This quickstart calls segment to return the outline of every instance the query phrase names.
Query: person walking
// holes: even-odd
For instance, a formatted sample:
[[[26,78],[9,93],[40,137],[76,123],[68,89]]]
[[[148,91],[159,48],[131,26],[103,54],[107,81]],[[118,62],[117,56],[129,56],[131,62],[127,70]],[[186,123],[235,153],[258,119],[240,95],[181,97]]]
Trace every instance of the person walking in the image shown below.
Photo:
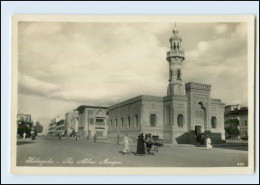
[[[117,143],[119,146],[120,139],[120,135],[118,133],[117,138]]]
[[[27,138],[26,137],[26,132],[24,132],[23,135],[23,139]]]
[[[207,136],[206,139],[206,146],[207,150],[212,149],[211,141],[210,137]]]
[[[136,155],[145,155],[145,153],[146,155],[145,150],[144,135],[143,132],[141,132],[137,139],[137,148]]]
[[[34,130],[31,130],[31,139],[34,140],[35,139]]]
[[[125,154],[129,154],[129,139],[128,134],[126,134],[123,141],[123,147],[124,145],[123,152]]]

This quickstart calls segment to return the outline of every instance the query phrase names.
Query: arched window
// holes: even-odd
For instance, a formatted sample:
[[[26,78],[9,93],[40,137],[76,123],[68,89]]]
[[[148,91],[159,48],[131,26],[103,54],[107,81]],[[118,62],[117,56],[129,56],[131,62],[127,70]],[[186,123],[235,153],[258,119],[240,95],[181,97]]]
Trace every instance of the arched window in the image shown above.
[[[118,128],[118,122],[116,118],[116,128]]]
[[[184,121],[184,116],[180,114],[179,114],[177,118],[178,126],[179,127],[183,127]]]
[[[181,80],[181,70],[179,68],[177,71],[177,80]]]
[[[110,124],[110,129],[114,128],[113,127],[113,123],[111,119]]]
[[[211,120],[211,126],[212,128],[216,128],[217,126],[216,121],[216,117],[212,117]]]
[[[128,116],[128,127],[131,127],[130,116]]]
[[[176,45],[174,41],[174,51],[176,49]]]
[[[104,114],[103,110],[99,109],[96,113],[98,115],[103,115]],[[91,114],[92,114],[92,113],[91,112]]]
[[[156,125],[157,119],[156,114],[151,114],[150,117],[150,125],[151,127],[155,127]]]
[[[177,45],[178,51],[179,49],[179,41]]]

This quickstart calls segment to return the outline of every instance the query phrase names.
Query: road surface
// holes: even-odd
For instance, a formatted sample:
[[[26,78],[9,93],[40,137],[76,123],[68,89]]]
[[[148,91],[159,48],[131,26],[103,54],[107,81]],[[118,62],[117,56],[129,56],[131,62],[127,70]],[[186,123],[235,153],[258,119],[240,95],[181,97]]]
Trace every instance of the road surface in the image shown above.
[[[139,156],[135,156],[136,146],[134,145],[129,146],[132,153],[124,155],[122,154],[123,146],[111,143],[107,143],[100,140],[96,143],[84,139],[76,141],[71,138],[63,138],[60,140],[56,137],[37,137],[37,139],[32,141],[28,138],[24,140],[17,140],[17,166],[57,166],[100,167],[105,167],[103,166],[112,167],[225,167],[248,166],[248,155],[247,146],[243,145],[214,147],[212,150],[208,150],[204,147],[198,147],[190,145],[164,146],[159,148],[159,152],[154,155]]]

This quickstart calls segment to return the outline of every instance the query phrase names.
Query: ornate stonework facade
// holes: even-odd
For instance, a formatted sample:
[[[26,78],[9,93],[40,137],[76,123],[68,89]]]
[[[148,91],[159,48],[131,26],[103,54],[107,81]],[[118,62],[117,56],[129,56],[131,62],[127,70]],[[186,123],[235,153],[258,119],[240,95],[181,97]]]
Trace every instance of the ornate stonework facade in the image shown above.
[[[159,135],[167,143],[195,143],[195,133],[199,132],[207,134],[211,137],[212,142],[225,142],[224,119],[224,110],[225,106],[219,99],[212,99],[210,95],[211,85],[189,82],[184,85],[182,78],[182,65],[185,60],[184,50],[182,48],[182,39],[178,34],[176,27],[173,31],[173,35],[170,39],[170,51],[167,52],[166,59],[169,64],[169,84],[167,90],[167,96],[163,97],[160,97],[148,95],[142,95],[108,107],[108,137],[113,137],[122,136],[126,134],[135,137],[142,131],[146,133],[150,133],[154,135]]]

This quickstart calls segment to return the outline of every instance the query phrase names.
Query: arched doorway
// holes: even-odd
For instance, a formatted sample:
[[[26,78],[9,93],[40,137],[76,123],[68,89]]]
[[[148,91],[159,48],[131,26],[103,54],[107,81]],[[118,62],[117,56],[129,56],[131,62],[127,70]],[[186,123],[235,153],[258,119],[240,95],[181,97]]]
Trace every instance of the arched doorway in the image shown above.
[[[203,102],[201,101],[197,103],[195,107],[195,132],[194,130],[195,134],[195,137],[197,141],[197,142],[201,142],[202,137],[203,139],[203,134],[207,129],[207,110]]]

